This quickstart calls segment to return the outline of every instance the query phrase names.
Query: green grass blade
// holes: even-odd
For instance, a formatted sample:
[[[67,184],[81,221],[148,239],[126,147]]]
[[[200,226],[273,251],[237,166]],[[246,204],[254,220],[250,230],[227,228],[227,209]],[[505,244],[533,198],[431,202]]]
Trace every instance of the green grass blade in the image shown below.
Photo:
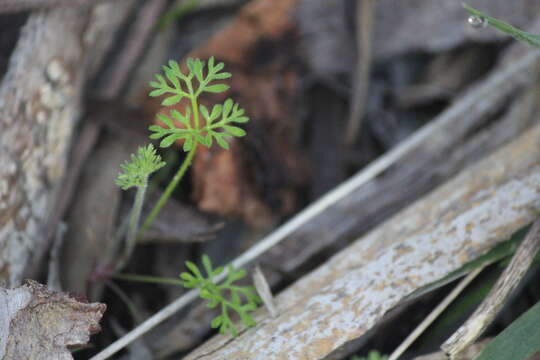
[[[485,347],[481,354],[474,360],[523,360],[540,351],[540,301],[517,319],[507,328]]]
[[[475,16],[486,20],[488,24],[501,31],[517,39],[517,40],[525,42],[533,46],[540,48],[540,36],[526,32],[515,27],[507,23],[492,17],[464,3],[463,6],[472,16]]]

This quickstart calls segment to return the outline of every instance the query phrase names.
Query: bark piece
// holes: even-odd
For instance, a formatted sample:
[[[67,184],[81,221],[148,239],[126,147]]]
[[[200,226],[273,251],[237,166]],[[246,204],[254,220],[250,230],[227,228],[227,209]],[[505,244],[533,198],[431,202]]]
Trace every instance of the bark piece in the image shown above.
[[[482,303],[469,318],[441,347],[450,359],[460,359],[464,350],[474,342],[493,321],[503,307],[508,301],[508,299],[530,268],[535,256],[540,248],[540,220],[537,220],[532,226],[529,232],[516,251],[511,261]]]
[[[523,59],[519,67],[516,63],[497,68],[487,79],[479,83],[461,96],[454,104],[432,121],[433,126],[441,126],[436,132],[432,133],[429,140],[417,145],[413,150],[376,179],[355,189],[345,198],[334,204],[329,210],[318,215],[316,220],[305,224],[268,252],[261,262],[281,274],[295,271],[312,257],[331,246],[336,248],[373,227],[411,202],[431,190],[467,165],[490,153],[526,129],[534,121],[534,114],[537,108],[536,97],[537,87],[530,86],[537,83],[540,57],[531,52],[529,60]],[[493,122],[490,126],[486,125],[490,117],[502,108],[505,100],[524,87],[532,87],[512,107],[508,114]],[[486,126],[483,130],[478,131],[482,126]],[[361,214],[360,221],[357,214]]]
[[[74,299],[65,294],[51,291],[44,286],[34,281],[28,280],[23,286],[13,289],[0,289],[0,353],[0,358],[5,360],[28,359],[42,360],[55,359],[73,359],[68,346],[85,345],[89,340],[90,335],[100,331],[99,322],[106,308],[105,304],[97,303],[84,303]]]
[[[12,287],[20,283],[31,264],[38,264],[48,246],[45,225],[64,176],[68,147],[74,126],[81,113],[80,102],[85,80],[99,65],[115,31],[134,1],[127,0],[104,4],[91,8],[70,7],[32,14],[21,31],[21,35],[10,60],[9,68],[0,85],[0,162],[3,173],[0,188],[0,280]]]
[[[102,137],[97,149],[87,160],[79,181],[77,196],[70,209],[66,220],[68,227],[62,253],[62,267],[67,270],[62,272],[62,285],[66,290],[87,295],[91,299],[96,299],[101,291],[101,286],[88,286],[89,275],[99,266],[109,265],[114,256],[114,250],[118,248],[112,243],[116,222],[116,216],[120,201],[120,188],[115,184],[115,180],[120,170],[120,166],[130,155],[136,147],[134,144],[128,145],[118,140],[117,136],[107,134]]]
[[[281,315],[273,320],[265,313],[257,314],[258,325],[232,340],[223,336],[217,336],[184,359],[201,359],[209,356],[213,359],[322,359],[344,344],[363,335],[381,320],[386,313],[412,292],[439,279],[482,255],[498,243],[509,238],[514,232],[533,221],[540,213],[540,154],[537,149],[540,138],[540,125],[535,127],[495,153],[457,176],[440,188],[392,218],[378,228],[337,254],[327,262],[279,295],[277,305]]]

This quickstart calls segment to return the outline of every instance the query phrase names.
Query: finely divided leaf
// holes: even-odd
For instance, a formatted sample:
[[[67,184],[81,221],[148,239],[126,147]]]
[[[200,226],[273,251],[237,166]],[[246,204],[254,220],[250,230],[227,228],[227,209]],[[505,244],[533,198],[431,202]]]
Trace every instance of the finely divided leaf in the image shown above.
[[[124,191],[132,187],[136,187],[145,186],[147,182],[147,178],[154,172],[158,170],[166,164],[162,161],[160,155],[157,154],[155,149],[151,143],[147,147],[139,147],[136,155],[132,154],[131,157],[131,161],[125,163],[121,165],[122,172],[118,176],[116,182]]]

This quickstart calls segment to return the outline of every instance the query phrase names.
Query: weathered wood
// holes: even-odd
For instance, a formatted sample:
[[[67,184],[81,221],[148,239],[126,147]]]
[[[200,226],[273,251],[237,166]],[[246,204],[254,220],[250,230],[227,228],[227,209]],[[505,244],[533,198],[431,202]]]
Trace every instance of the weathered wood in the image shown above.
[[[0,359],[7,360],[32,359],[37,360],[60,359],[65,360],[73,359],[69,347],[86,345],[91,335],[100,330],[99,322],[106,308],[106,304],[80,302],[67,294],[52,291],[45,286],[29,279],[24,285],[14,289],[4,289],[0,287]]]
[[[509,297],[523,278],[533,261],[540,248],[540,220],[536,220],[526,237],[520,245],[510,263],[505,269],[498,280],[482,303],[477,309],[469,318],[441,347],[450,359],[461,359],[465,349],[473,343],[493,321],[503,307],[507,302]]]
[[[32,14],[22,30],[20,38],[11,58],[8,70],[0,86],[0,282],[6,282],[9,287],[15,286],[21,282],[31,263],[37,264],[47,247],[45,225],[65,172],[66,159],[73,129],[81,112],[81,97],[85,79],[97,69],[112,39],[112,35],[123,19],[134,1],[126,0],[91,7],[71,7]]]
[[[509,115],[502,117],[490,126],[478,131],[496,113],[504,106],[505,102],[519,90],[536,84],[539,74],[540,54],[530,53],[520,60],[521,66],[516,63],[499,67],[486,79],[464,94],[449,108],[433,120],[431,124],[438,127],[427,140],[419,143],[383,174],[366,184],[362,184],[354,189],[348,196],[335,202],[330,208],[319,214],[311,221],[305,223],[272,248],[261,261],[263,265],[276,270],[275,277],[294,271],[315,255],[330,246],[337,248],[373,227],[411,202],[431,190],[467,165],[490,153],[528,127],[534,118],[532,114],[537,110],[536,90],[530,90],[527,95],[519,96]],[[408,191],[402,191],[405,185]]]
[[[499,242],[509,238],[514,232],[533,221],[540,213],[540,153],[538,149],[540,141],[540,124],[492,155],[464,171],[446,184],[392,218],[336,255],[323,265],[279,295],[277,305],[281,315],[274,320],[262,311],[257,315],[258,325],[232,340],[224,336],[217,336],[184,359],[290,359],[322,359],[340,346],[365,334],[392,308],[413,291],[437,280],[483,254]]]

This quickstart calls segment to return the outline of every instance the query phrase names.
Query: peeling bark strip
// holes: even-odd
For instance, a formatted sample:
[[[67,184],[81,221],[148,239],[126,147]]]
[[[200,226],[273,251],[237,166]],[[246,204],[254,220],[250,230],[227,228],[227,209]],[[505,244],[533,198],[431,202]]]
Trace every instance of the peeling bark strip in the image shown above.
[[[92,5],[98,2],[104,1],[106,0],[2,0],[0,3],[0,14],[5,13],[12,13],[32,10],[36,10],[55,7],[62,6],[77,6]]]
[[[332,258],[325,264],[292,286],[278,297],[277,306],[281,315],[275,320],[260,312],[257,318],[259,325],[233,340],[222,336],[215,337],[185,359],[235,359],[239,360],[276,359],[321,359],[345,343],[363,335],[404,298],[415,290],[440,279],[486,252],[496,244],[508,238],[517,230],[533,221],[540,212],[540,124],[491,156],[465,171],[437,190],[400,213]]]
[[[84,9],[73,7],[38,13],[31,16],[21,32],[21,36],[10,60],[9,68],[0,85],[0,282],[6,282],[9,288],[18,285],[31,263],[37,263],[46,249],[46,221],[60,183],[64,175],[66,158],[73,128],[81,112],[80,99],[85,78],[99,65],[116,29],[133,3],[133,0],[126,0]]]
[[[65,294],[51,291],[39,283],[29,280],[25,285],[12,290],[0,288],[0,359],[8,360],[27,359],[39,360],[58,359],[72,359],[71,353],[67,346],[84,345],[89,341],[89,336],[100,330],[99,322],[106,308],[105,304],[95,303],[90,304],[80,302]]]

